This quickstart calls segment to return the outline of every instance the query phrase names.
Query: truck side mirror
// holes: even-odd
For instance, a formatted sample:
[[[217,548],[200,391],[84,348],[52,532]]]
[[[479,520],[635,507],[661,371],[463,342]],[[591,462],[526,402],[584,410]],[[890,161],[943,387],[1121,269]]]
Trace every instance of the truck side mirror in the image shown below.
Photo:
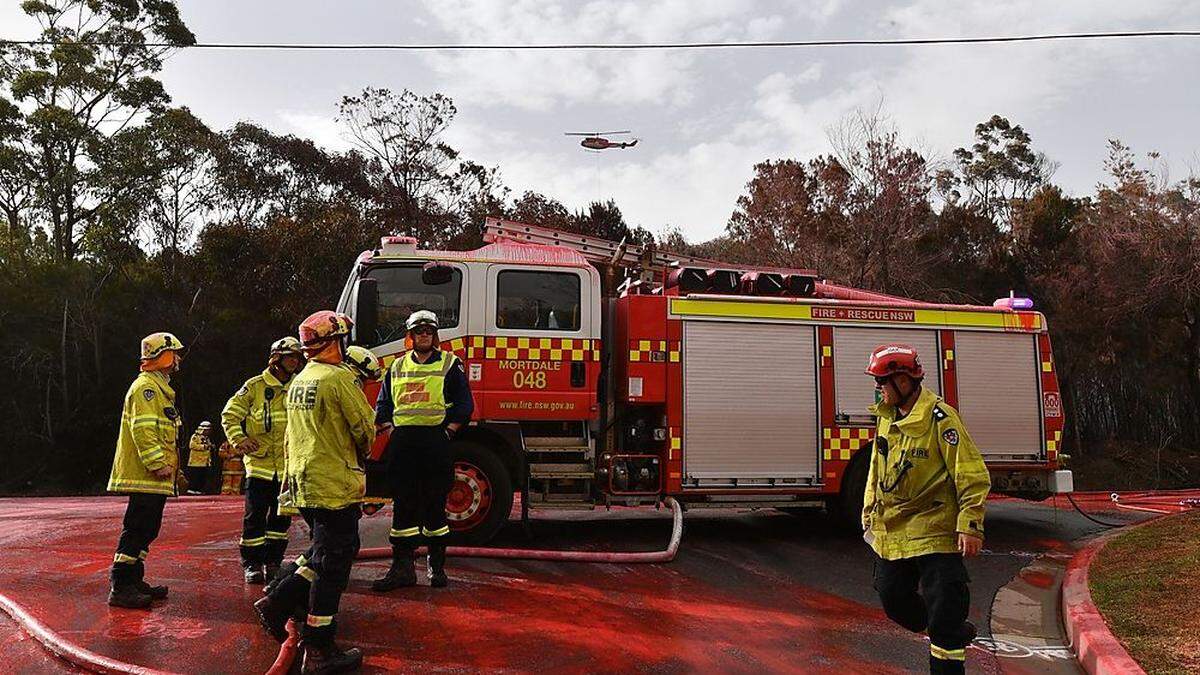
[[[422,269],[422,283],[434,286],[449,283],[453,278],[454,267],[445,263],[437,262],[429,262],[424,265]]]
[[[377,279],[365,277],[358,279],[354,303],[354,343],[362,346],[371,347],[376,340],[378,333],[378,300]]]

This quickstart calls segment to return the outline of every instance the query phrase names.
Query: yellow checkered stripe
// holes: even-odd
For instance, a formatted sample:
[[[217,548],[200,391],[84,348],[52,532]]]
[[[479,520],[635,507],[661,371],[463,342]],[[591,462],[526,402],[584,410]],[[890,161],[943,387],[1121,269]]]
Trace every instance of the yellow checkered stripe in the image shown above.
[[[677,427],[669,427],[669,448],[668,459],[671,460],[680,456],[682,447],[682,442],[681,429]]]
[[[667,362],[676,363],[680,362],[680,341],[653,340],[629,340],[629,362],[654,362],[653,354],[657,352],[662,353]]]
[[[466,358],[470,360],[481,359],[553,361],[600,361],[601,340],[573,338],[519,337],[500,337],[472,336],[466,339]]]
[[[858,450],[871,441],[874,435],[875,429],[868,427],[857,427],[853,428],[824,428],[822,441],[823,459],[828,460],[849,460],[854,452]]]
[[[574,361],[600,361],[601,340],[575,338],[511,337],[466,336],[442,342],[440,348],[444,351],[453,352],[462,359],[476,361],[484,359],[499,360]],[[394,361],[397,355],[388,355],[380,360],[386,369]]]
[[[1062,430],[1056,430],[1049,434],[1046,443],[1047,453],[1057,453],[1062,439]]]

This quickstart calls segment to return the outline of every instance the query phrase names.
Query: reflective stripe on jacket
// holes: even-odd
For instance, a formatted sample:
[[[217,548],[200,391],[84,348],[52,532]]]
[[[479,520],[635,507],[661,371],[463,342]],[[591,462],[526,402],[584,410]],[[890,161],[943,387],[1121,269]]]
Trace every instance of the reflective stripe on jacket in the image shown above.
[[[878,418],[864,502],[863,524],[872,536],[872,547],[883,559],[894,560],[928,554],[957,552],[957,533],[967,533],[983,537],[984,504],[990,488],[990,476],[979,451],[963,425],[958,413],[930,390],[924,388],[910,413],[897,421],[895,408],[879,404],[872,409]]]
[[[450,352],[441,352],[441,358],[424,363],[416,361],[413,352],[408,352],[393,362],[389,370],[389,386],[393,404],[392,422],[396,427],[407,426],[439,426],[445,419],[448,406],[445,394],[445,382],[447,373],[458,363],[458,357]]]
[[[141,372],[130,386],[124,400],[113,465],[107,487],[108,492],[176,495],[174,474],[179,464],[177,448],[180,420],[174,405],[175,394],[166,375],[159,371]],[[151,473],[164,467],[172,468],[172,475],[165,478],[158,478]]]
[[[350,370],[338,366],[311,360],[291,382],[286,399],[287,422],[286,429],[287,460],[286,465],[287,482],[295,507],[339,509],[360,501],[365,493],[365,476],[362,464],[375,438],[373,412]]]
[[[251,378],[229,399],[221,413],[222,425],[229,441],[236,446],[248,437],[258,442],[258,449],[243,456],[246,477],[276,480],[284,475],[285,465],[283,446],[286,433],[287,417],[285,401],[289,385],[281,382],[267,369],[260,374]]]

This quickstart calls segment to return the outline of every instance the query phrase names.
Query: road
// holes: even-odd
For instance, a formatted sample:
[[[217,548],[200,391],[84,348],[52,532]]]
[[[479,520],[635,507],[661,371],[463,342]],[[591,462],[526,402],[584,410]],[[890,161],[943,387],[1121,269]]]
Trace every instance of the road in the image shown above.
[[[927,642],[887,622],[871,589],[873,556],[859,538],[838,534],[819,512],[788,515],[771,510],[730,512],[694,509],[686,514],[683,544],[676,562],[662,565],[611,565],[466,559],[449,561],[449,589],[411,588],[380,596],[369,591],[370,580],[384,572],[386,561],[356,563],[341,615],[343,641],[365,648],[367,672],[400,671],[448,672],[553,670],[571,672],[912,672],[927,669]],[[237,498],[188,498],[169,502],[163,534],[150,553],[148,577],[171,585],[171,599],[152,612],[111,609],[105,604],[106,574],[124,506],[120,498],[0,499],[0,589],[65,637],[106,656],[174,672],[264,672],[278,648],[258,627],[249,608],[260,589],[242,585],[236,546],[242,506]],[[1024,621],[1012,613],[1037,614],[1039,601],[1054,602],[1053,565],[1072,551],[1072,543],[1104,529],[1069,510],[1011,500],[989,502],[986,554],[967,563],[973,581],[971,617],[986,638],[998,622],[1005,636],[1000,650],[989,650],[987,641],[969,651],[969,673],[1075,672],[1067,651],[1055,650],[1054,611],[1043,621]],[[530,540],[516,522],[501,532],[497,546],[650,551],[665,545],[671,525],[666,511],[555,513],[533,520]],[[39,670],[72,671],[41,652],[8,619],[0,622],[0,655]],[[387,511],[362,523],[363,547],[386,545]],[[1150,514],[1106,511],[1104,518],[1129,520]],[[291,551],[305,547],[303,532],[293,527]],[[1009,644],[1027,633],[1033,649]]]

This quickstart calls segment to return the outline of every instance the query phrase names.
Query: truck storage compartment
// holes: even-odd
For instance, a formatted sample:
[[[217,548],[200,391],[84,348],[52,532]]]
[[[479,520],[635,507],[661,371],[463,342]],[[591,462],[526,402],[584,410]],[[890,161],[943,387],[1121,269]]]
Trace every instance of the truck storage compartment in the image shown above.
[[[815,355],[815,331],[813,326],[694,320],[684,322],[683,341],[683,485],[688,488],[793,487],[813,485],[819,482],[818,412]]]
[[[1036,351],[1036,336],[1024,333],[957,331],[955,335],[955,366],[957,375],[959,411],[970,434],[987,461],[1015,460],[1022,461],[1040,460],[1043,456],[1041,399],[1039,379],[1040,367]]]
[[[875,402],[875,384],[873,378],[864,374],[870,355],[876,347],[889,343],[903,343],[915,348],[920,357],[925,373],[923,386],[936,393],[941,394],[939,347],[936,330],[846,327],[836,326],[833,330],[833,354],[835,374],[835,414],[849,417],[856,421],[871,419],[867,408]]]

